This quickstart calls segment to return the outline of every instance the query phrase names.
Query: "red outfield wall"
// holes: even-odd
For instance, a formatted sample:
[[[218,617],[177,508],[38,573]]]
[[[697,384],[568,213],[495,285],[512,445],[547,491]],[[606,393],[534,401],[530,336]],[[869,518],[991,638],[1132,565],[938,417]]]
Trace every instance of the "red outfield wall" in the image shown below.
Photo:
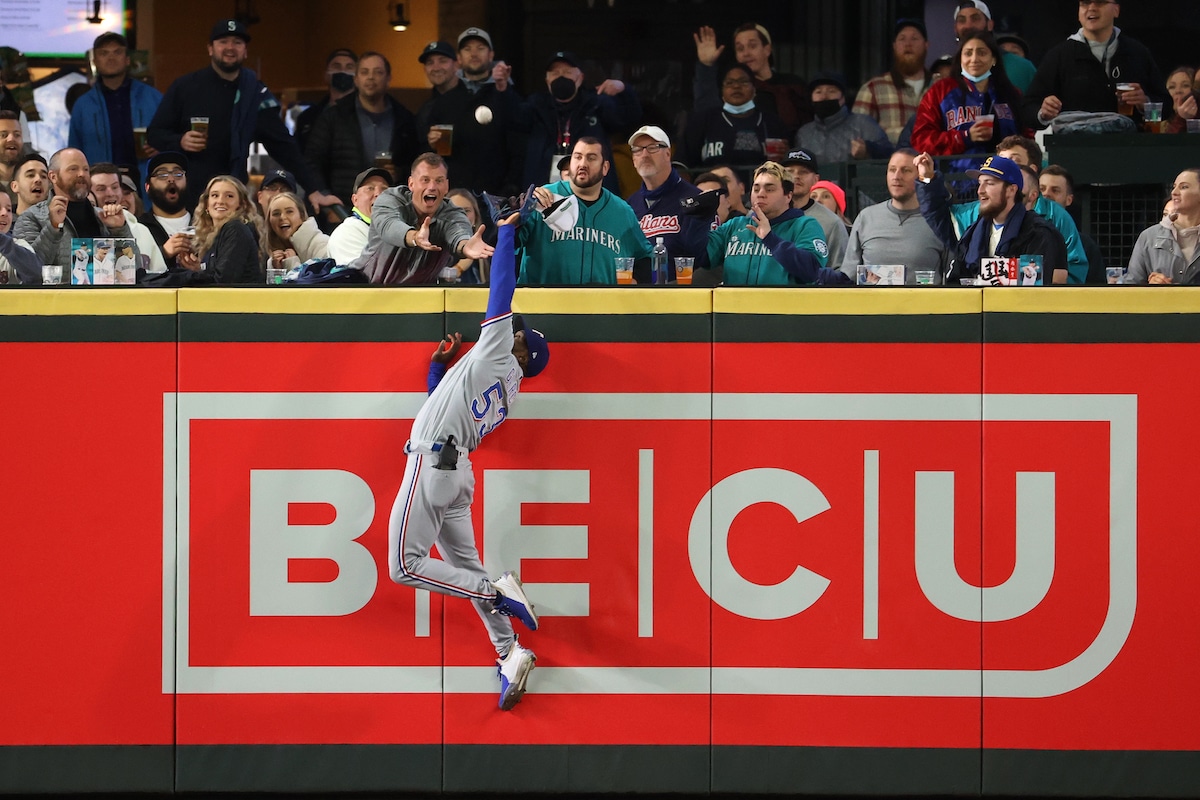
[[[0,309],[15,416],[7,441],[10,487],[0,511],[8,535],[0,664],[0,790],[576,792],[1193,795],[1200,778],[1193,566],[1200,552],[1185,484],[1197,434],[1185,414],[1200,306],[1186,290],[522,291],[517,300],[553,341],[549,370],[525,384],[516,412],[474,456],[479,547],[490,570],[518,567],[544,623],[521,639],[540,656],[529,694],[512,714],[497,711],[490,647],[471,606],[390,584],[386,569],[387,520],[405,461],[400,449],[424,396],[425,363],[445,329],[476,337],[483,291],[396,290],[13,291],[0,294]]]

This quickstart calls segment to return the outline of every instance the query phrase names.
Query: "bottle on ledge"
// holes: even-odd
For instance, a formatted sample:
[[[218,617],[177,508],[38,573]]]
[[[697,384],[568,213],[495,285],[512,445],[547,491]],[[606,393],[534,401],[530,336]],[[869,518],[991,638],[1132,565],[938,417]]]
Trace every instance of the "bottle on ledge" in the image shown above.
[[[651,283],[654,285],[663,285],[667,283],[669,277],[668,256],[668,252],[664,242],[663,237],[656,237],[655,243],[652,251],[651,272]]]

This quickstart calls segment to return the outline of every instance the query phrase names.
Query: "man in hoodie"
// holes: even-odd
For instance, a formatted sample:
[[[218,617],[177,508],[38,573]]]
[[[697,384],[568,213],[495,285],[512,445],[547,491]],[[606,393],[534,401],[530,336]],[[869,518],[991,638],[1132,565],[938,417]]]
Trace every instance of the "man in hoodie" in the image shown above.
[[[840,74],[826,71],[817,74],[809,83],[815,120],[800,128],[796,138],[796,146],[808,150],[823,163],[842,163],[854,159],[880,159],[889,157],[894,149],[886,133],[872,117],[850,111],[845,102],[846,82]]]
[[[630,137],[629,142],[635,168],[644,183],[628,200],[647,240],[653,243],[656,237],[663,238],[669,257],[668,271],[674,280],[674,258],[680,256],[696,258],[699,263],[705,258],[708,236],[713,218],[686,214],[681,202],[701,194],[699,189],[681,178],[671,162],[671,142],[665,131],[656,126],[643,126]]]
[[[1141,117],[1143,104],[1148,101],[1165,102],[1165,81],[1152,53],[1140,42],[1123,34],[1115,24],[1120,12],[1120,3],[1109,0],[1080,0],[1078,7],[1080,29],[1066,40],[1056,45],[1045,55],[1027,92],[1021,111],[1023,123],[1032,128],[1045,127],[1062,113],[1070,111],[1117,112],[1120,105],[1132,106],[1135,119]],[[1118,89],[1118,85],[1132,88]]]
[[[822,228],[824,240],[828,248],[828,260],[835,268],[843,265],[848,239],[848,233],[844,224],[838,215],[815,200],[811,194],[814,184],[820,180],[817,160],[813,154],[803,149],[790,151],[781,163],[793,183],[792,207],[815,219]],[[847,271],[847,276],[853,280],[855,276]]]
[[[442,269],[464,258],[477,259],[493,256],[493,248],[482,240],[483,225],[473,233],[464,211],[446,198],[449,187],[446,163],[439,155],[425,152],[414,161],[407,186],[387,189],[374,200],[367,249],[350,265],[365,272],[371,283],[391,285],[418,285],[435,283]]]
[[[792,208],[793,182],[779,164],[767,161],[755,171],[751,192],[751,212],[749,216],[730,219],[711,234],[707,251],[709,266],[697,272],[695,282],[703,285],[722,283],[729,286],[800,285],[834,285],[851,283],[841,270],[827,268],[828,249],[819,224],[799,209]]]
[[[580,60],[572,52],[558,51],[547,62],[545,78],[547,92],[534,94],[523,104],[513,120],[513,130],[526,135],[526,150],[522,185],[541,185],[558,178],[557,163],[562,156],[573,152],[574,144],[584,137],[592,137],[603,143],[603,161],[612,164],[612,155],[609,140],[613,132],[635,128],[640,123],[641,107],[633,90],[619,80],[607,79],[594,89],[584,86]],[[613,193],[620,192],[616,171],[610,170],[603,179],[604,187]]]

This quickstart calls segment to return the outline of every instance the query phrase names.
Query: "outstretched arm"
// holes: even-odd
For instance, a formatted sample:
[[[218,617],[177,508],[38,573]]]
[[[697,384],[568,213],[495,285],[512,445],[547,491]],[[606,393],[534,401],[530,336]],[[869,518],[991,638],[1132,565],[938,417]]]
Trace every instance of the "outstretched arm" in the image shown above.
[[[497,240],[492,258],[488,303],[486,315],[488,320],[511,313],[512,309],[512,301],[516,285],[515,239],[519,214],[514,214],[499,223],[497,234]]]

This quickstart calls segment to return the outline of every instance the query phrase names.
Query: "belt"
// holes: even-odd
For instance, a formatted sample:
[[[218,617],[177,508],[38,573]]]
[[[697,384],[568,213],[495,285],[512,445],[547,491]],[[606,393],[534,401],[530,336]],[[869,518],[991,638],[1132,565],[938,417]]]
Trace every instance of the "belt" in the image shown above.
[[[425,442],[408,440],[403,450],[407,454],[424,454],[428,455],[440,453],[445,445],[443,442]],[[470,451],[463,447],[456,445],[455,446],[461,456],[468,456]]]

